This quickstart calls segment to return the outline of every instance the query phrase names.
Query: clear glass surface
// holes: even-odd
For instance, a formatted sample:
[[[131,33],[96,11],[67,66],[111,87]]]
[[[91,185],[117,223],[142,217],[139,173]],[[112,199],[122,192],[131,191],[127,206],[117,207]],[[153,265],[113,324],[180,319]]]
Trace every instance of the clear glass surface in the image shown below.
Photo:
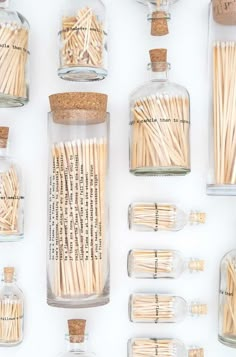
[[[144,355],[150,357],[156,356],[159,357],[165,356],[182,357],[188,357],[188,352],[184,344],[180,341],[176,339],[168,339],[162,338],[164,339],[144,338],[135,338],[129,340],[128,345],[128,357],[139,357],[140,355]]]

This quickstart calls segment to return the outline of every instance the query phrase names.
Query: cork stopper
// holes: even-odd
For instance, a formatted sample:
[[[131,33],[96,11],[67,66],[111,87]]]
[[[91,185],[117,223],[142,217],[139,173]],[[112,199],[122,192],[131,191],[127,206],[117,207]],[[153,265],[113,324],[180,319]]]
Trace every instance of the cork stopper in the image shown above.
[[[156,11],[152,13],[151,26],[151,35],[154,36],[164,36],[168,34],[169,34],[168,21],[169,17],[167,13],[164,11]]]
[[[204,349],[191,349],[190,351],[189,349],[189,353],[188,356],[191,357],[204,357]]]
[[[9,132],[9,128],[7,127],[0,127],[0,148],[6,148],[7,146]]]
[[[149,51],[150,58],[152,71],[155,72],[161,72],[166,70],[168,65],[167,62],[167,50],[162,48],[160,49],[153,49]]]
[[[236,25],[236,4],[235,0],[214,0],[212,1],[213,11],[213,15],[214,21],[220,24],[225,25]]]
[[[70,340],[71,343],[80,343],[84,342],[85,336],[86,320],[78,319],[74,319],[72,320],[68,320],[68,325]]]
[[[191,212],[190,217],[190,222],[193,224],[205,224],[206,222],[206,213],[200,212]]]
[[[197,260],[190,260],[189,265],[188,263],[189,270],[198,272],[203,271],[204,271],[205,267],[205,261],[203,260],[199,260],[195,259]]]
[[[15,268],[11,267],[5,267],[4,270],[4,281],[7,282],[12,282],[14,278]]]
[[[208,311],[208,306],[205,304],[201,304],[193,303],[191,306],[191,307],[190,311],[192,315],[200,316],[205,315],[207,315]]]

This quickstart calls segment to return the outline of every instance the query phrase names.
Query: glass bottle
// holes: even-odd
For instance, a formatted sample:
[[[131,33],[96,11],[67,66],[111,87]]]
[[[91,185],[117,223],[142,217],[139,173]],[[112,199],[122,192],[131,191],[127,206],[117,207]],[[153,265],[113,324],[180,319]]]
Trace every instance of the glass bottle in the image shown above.
[[[160,357],[204,357],[204,349],[194,346],[190,347],[186,347],[180,340],[166,338],[168,339],[146,338],[134,338],[129,340],[128,345],[128,357],[135,357],[144,356],[155,357],[153,356]]]
[[[7,145],[8,143],[9,127],[0,127],[0,198],[1,202],[0,219],[0,242],[6,242],[15,241],[19,240],[23,238],[24,228],[24,200],[22,186],[23,186],[22,179],[20,171],[18,167],[15,163],[8,155]]]
[[[24,308],[24,301],[23,294],[16,284],[15,273],[15,269],[11,267],[5,267],[4,270],[2,285],[0,288],[0,346],[12,346],[17,345],[21,343],[23,339],[23,330]]]
[[[179,277],[180,275],[186,271],[191,273],[196,272],[200,272],[204,271],[204,261],[202,260],[192,258],[188,259],[185,259],[180,252],[173,250],[154,250],[136,249],[130,251],[128,255],[128,273],[129,277],[133,278],[142,279],[149,279],[170,278],[175,279]]]
[[[148,14],[147,18],[151,23],[151,35],[154,36],[163,36],[169,34],[169,28],[168,23],[171,18],[170,9],[171,5],[178,1],[179,0],[135,0],[144,5],[148,8]]]
[[[78,355],[78,356],[85,357],[95,357],[95,354],[88,351],[87,346],[87,342],[88,338],[85,334],[85,330],[86,322],[85,320],[70,320],[68,321],[69,331],[69,335],[70,336],[66,335],[66,340],[68,344],[67,352],[60,355],[60,357],[70,357]]]
[[[221,262],[220,273],[219,301],[219,332],[218,336],[220,342],[230,347],[236,348],[236,307],[235,303],[236,289],[236,249],[226,254],[223,258]]]
[[[0,0],[0,50],[0,107],[17,107],[22,106],[27,103],[29,99],[28,78],[28,68],[29,46],[29,25],[26,19],[19,13],[9,8],[9,4],[10,0]]]
[[[177,323],[182,321],[189,315],[193,317],[196,316],[207,315],[207,304],[201,304],[198,302],[192,302],[188,304],[182,297],[172,296],[168,295],[148,294],[141,294],[134,294],[130,296],[129,305],[129,313],[130,321],[136,323]]]
[[[49,194],[48,199],[49,205],[48,210],[49,214],[48,227],[48,305],[72,308],[99,306],[109,302],[109,231],[107,193],[109,136],[109,113],[107,113],[107,95],[98,93],[63,93],[50,96],[51,111],[49,115]]]
[[[186,213],[175,205],[173,204],[150,203],[146,203],[134,203],[129,206],[128,215],[129,228],[136,231],[150,232],[165,231],[179,231],[183,229],[187,224],[194,225],[204,224],[206,221],[206,214],[202,212],[196,211],[191,211],[188,213]]]
[[[150,51],[151,62],[148,67],[151,72],[152,77],[150,82],[144,84],[133,92],[130,99],[130,172],[137,176],[174,175],[184,175],[190,172],[190,146],[189,139],[190,117],[190,102],[189,95],[186,89],[182,86],[168,82],[168,73],[170,66],[167,62],[167,50],[163,49],[156,49]]]
[[[236,43],[236,12],[235,1],[231,0],[227,1],[221,0],[213,0],[210,2],[209,21],[209,66],[211,82],[210,109],[209,156],[209,171],[207,187],[207,192],[209,195],[226,196],[236,195],[236,142],[234,137],[236,128],[236,74],[235,69]]]
[[[107,41],[106,18],[106,12],[105,7],[101,0],[67,0],[65,3],[66,7],[63,12],[61,20],[59,35],[60,47],[60,66],[58,70],[59,77],[66,80],[75,81],[92,81],[104,79],[107,75]]]

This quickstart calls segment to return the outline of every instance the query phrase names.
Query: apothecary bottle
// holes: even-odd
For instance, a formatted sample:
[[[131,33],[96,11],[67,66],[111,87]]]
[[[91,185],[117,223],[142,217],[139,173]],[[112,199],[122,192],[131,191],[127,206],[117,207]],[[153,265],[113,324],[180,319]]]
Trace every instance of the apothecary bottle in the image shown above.
[[[197,302],[193,302],[187,303],[185,299],[176,296],[168,295],[150,294],[138,293],[130,296],[129,305],[129,313],[130,321],[136,323],[177,323],[182,321],[188,317],[186,316],[199,316],[207,314],[207,305]]]
[[[76,320],[68,320],[69,335],[66,335],[67,348],[66,352],[59,355],[59,357],[71,357],[75,356],[86,357],[95,357],[95,354],[89,351],[87,345],[88,339],[88,335],[85,334],[86,322],[85,320],[78,320],[74,319]]]
[[[19,240],[23,238],[24,230],[24,205],[23,186],[23,182],[21,172],[19,167],[9,155],[8,157],[8,143],[9,127],[0,127],[0,202],[1,206],[0,215],[0,242],[8,242],[15,241]]]
[[[28,102],[29,98],[28,67],[29,51],[29,25],[26,19],[19,13],[9,7],[10,0],[0,0],[0,60],[0,107],[17,107],[22,106]]]
[[[195,210],[193,210],[187,213],[180,208],[174,204],[170,204],[150,202],[138,202],[130,205],[128,212],[128,221],[130,229],[136,231],[150,232],[165,231],[179,231],[189,224],[190,225],[195,225],[204,224],[206,221],[206,213]]]
[[[156,49],[150,51],[151,62],[148,67],[151,73],[151,81],[141,86],[132,93],[130,100],[130,172],[135,175],[139,176],[172,175],[184,175],[190,172],[190,144],[189,140],[190,118],[190,99],[187,90],[182,86],[168,82],[168,73],[170,66],[167,62],[167,51],[164,49]]]
[[[210,108],[209,159],[209,171],[207,189],[207,194],[216,196],[225,195],[236,195],[236,143],[235,139],[236,121],[236,74],[235,67],[236,45],[236,9],[234,0],[225,1],[223,0],[214,0],[210,1],[209,22],[209,66],[211,86],[211,93],[209,102]]]
[[[236,308],[235,304],[236,288],[236,250],[233,250],[225,255],[221,261],[220,272],[219,302],[219,331],[218,336],[220,342],[230,347],[236,348]]]
[[[23,330],[24,308],[24,301],[23,294],[16,284],[15,269],[11,267],[5,267],[3,275],[2,284],[0,288],[0,346],[13,346],[17,345],[21,343],[23,339]]]
[[[104,79],[107,75],[107,39],[106,16],[105,6],[101,0],[66,0],[63,12],[60,21],[60,28],[59,35],[60,47],[59,51],[60,65],[58,71],[59,77],[66,80],[75,81],[92,81]]]
[[[173,250],[156,250],[138,249],[134,249],[129,252],[128,257],[128,273],[129,277],[133,278],[142,279],[153,279],[168,278],[175,279],[185,272],[193,273],[194,272],[200,272],[204,271],[205,262],[202,260],[194,258],[185,259],[181,253],[177,251]]]
[[[98,306],[109,302],[109,232],[107,194],[109,135],[109,115],[107,111],[107,95],[98,93],[63,93],[50,96],[51,111],[49,115],[49,183],[48,210],[49,214],[48,223],[48,304],[52,306],[73,308]]]
[[[146,356],[155,357],[153,356],[160,357],[166,356],[177,357],[204,357],[204,349],[195,346],[189,347],[185,346],[184,343],[179,340],[175,339],[165,338],[160,339],[156,338],[134,338],[129,340],[128,345],[128,357],[133,357]]]

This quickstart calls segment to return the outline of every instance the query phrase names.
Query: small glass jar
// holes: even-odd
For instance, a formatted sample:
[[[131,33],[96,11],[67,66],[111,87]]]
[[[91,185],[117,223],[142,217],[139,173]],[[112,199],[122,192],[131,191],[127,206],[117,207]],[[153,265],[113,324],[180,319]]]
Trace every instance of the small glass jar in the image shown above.
[[[190,211],[189,213],[185,213],[182,209],[173,204],[149,203],[144,202],[142,203],[134,203],[129,206],[128,217],[129,229],[136,231],[150,232],[167,231],[179,231],[183,229],[187,224],[194,225],[205,224],[206,220],[206,214],[202,212],[198,211]]]
[[[135,338],[129,340],[128,345],[128,357],[137,357],[144,356],[155,357],[153,356],[160,357],[164,356],[169,357],[204,357],[204,349],[197,347],[187,347],[179,340],[175,339],[171,339],[165,338],[167,339],[145,338]]]
[[[8,143],[9,127],[0,127],[0,208],[0,242],[6,242],[17,241],[23,238],[24,234],[24,205],[23,186],[23,182],[21,172],[19,168],[14,161],[8,155],[8,149],[7,147]]]
[[[136,249],[130,251],[128,257],[128,273],[129,277],[133,278],[142,279],[153,279],[168,278],[175,279],[185,272],[200,272],[204,271],[204,261],[195,258],[185,259],[180,252],[173,250],[154,250]]]
[[[236,312],[235,300],[236,292],[236,250],[233,250],[225,255],[221,261],[220,274],[219,300],[219,332],[218,336],[220,342],[230,347],[236,348],[236,318],[235,320]]]
[[[104,79],[107,75],[107,41],[106,18],[106,14],[105,7],[101,0],[66,0],[66,9],[64,9],[61,21],[59,34],[60,42],[60,66],[58,70],[59,77],[66,80],[75,81],[92,81]]]
[[[183,87],[169,82],[168,77],[169,65],[166,61],[167,53],[165,49],[150,50],[151,63],[148,67],[152,74],[152,80],[135,90],[132,94],[130,100],[130,172],[137,176],[185,175],[190,172],[190,145],[189,141],[190,117],[190,101],[188,91]]]
[[[139,294],[134,294],[130,296],[129,307],[129,313],[130,321],[136,323],[177,323],[183,321],[189,315],[193,317],[196,316],[207,315],[207,305],[196,302],[192,302],[188,304],[182,297],[172,296],[168,295],[148,294]]]
[[[49,143],[50,147],[49,162],[49,193],[48,200],[49,204],[48,237],[48,304],[54,306],[72,308],[99,306],[109,302],[109,233],[107,191],[108,163],[109,135],[109,115],[106,111],[107,107],[107,95],[98,93],[63,93],[50,96],[51,111],[49,115]]]
[[[24,301],[23,294],[16,284],[15,279],[15,269],[7,266],[4,270],[2,285],[0,288],[0,346],[4,347],[13,346],[17,345],[21,343],[23,339],[23,330],[24,308]]]
[[[164,36],[169,34],[169,28],[168,23],[171,18],[170,9],[171,5],[178,1],[179,0],[135,0],[138,2],[144,5],[148,8],[148,14],[147,18],[151,23],[151,35],[154,36]]]
[[[236,45],[236,11],[235,2],[231,0],[227,1],[221,0],[213,0],[210,2],[209,21],[209,57],[211,85],[210,106],[209,159],[209,171],[207,187],[207,194],[218,196],[236,196],[236,143],[235,139],[236,123],[236,74],[235,67]]]
[[[10,0],[1,0],[0,3],[0,76],[0,107],[17,107],[22,106],[27,103],[29,99],[28,78],[29,39],[29,25],[26,19],[19,13],[9,8],[9,4]]]

